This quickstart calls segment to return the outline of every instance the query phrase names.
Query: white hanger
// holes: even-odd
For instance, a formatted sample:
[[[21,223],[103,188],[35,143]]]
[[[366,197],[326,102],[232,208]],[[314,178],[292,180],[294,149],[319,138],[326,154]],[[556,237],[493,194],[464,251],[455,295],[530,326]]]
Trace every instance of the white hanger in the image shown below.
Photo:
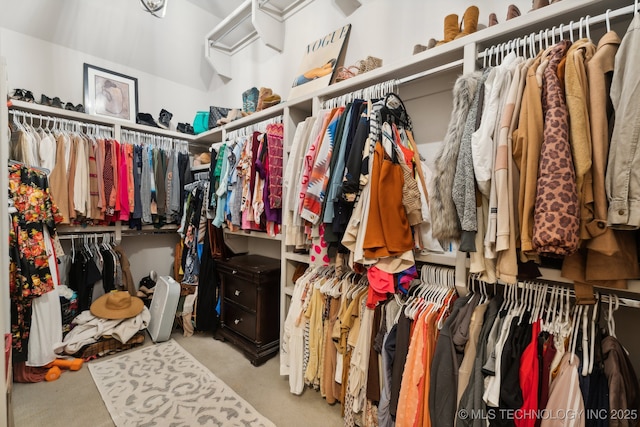
[[[585,34],[587,39],[591,40],[590,31],[590,25],[589,23],[590,15],[587,15],[585,18],[585,27],[586,31]]]
[[[571,325],[571,334],[569,344],[569,350],[571,355],[572,361],[575,354],[575,348],[577,339],[578,331],[578,326],[577,322],[581,317],[584,306],[580,305],[576,305],[574,308],[574,312]]]
[[[607,323],[609,335],[616,338],[615,325],[615,320],[613,314],[618,310],[619,306],[619,300],[617,295],[613,294],[614,295],[609,295],[609,308],[607,318]]]
[[[595,355],[596,328],[596,324],[600,302],[600,296],[597,292],[595,296],[596,298],[596,303],[593,308],[592,314],[591,325],[591,331],[590,350],[589,359],[588,374],[592,374],[593,370]]]
[[[581,320],[582,340],[582,375],[585,376],[588,374],[589,364],[590,359],[589,350],[589,325],[588,316],[589,306],[586,306],[583,311]]]
[[[557,293],[557,287],[553,285],[551,292],[551,296],[549,301],[549,305],[546,307],[546,311],[543,323],[543,327],[542,329],[548,332],[550,331],[550,327],[549,329],[551,318],[551,313],[554,308],[557,298],[556,299]],[[545,307],[546,298],[543,298],[543,311]]]
[[[574,42],[573,27],[574,21],[570,21],[569,26],[570,39],[572,43]]]
[[[546,29],[544,30],[545,48],[547,49],[549,48],[549,44],[548,29]]]

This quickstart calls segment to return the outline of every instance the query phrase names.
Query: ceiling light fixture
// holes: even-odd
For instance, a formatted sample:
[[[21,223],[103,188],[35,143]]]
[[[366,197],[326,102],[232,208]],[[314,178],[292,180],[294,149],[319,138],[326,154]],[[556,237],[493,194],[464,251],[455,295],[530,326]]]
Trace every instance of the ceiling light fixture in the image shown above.
[[[140,0],[141,3],[144,9],[150,13],[154,16],[158,18],[162,18],[165,16],[167,7],[168,0]]]

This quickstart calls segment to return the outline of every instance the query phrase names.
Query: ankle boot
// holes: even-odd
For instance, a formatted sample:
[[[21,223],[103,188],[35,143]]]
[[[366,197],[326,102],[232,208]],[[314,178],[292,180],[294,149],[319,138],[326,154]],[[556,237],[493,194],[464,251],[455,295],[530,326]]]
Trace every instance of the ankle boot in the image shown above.
[[[489,16],[488,26],[490,27],[498,24],[497,16],[495,13],[491,13]]]
[[[532,10],[536,10],[549,5],[549,0],[533,0],[532,6]]]
[[[463,16],[462,25],[460,29],[459,34],[454,38],[456,39],[472,33],[476,32],[478,27],[479,11],[478,7],[474,6],[469,6],[466,10]]]
[[[458,14],[451,14],[446,16],[444,20],[444,39],[435,45],[440,45],[448,42],[453,40],[460,32],[458,24]]]
[[[264,87],[261,87],[259,91],[258,102],[257,101],[256,111],[260,111],[264,108],[263,105],[264,98],[265,98],[272,95],[273,94],[272,89]]]
[[[511,4],[510,6],[509,4],[506,20],[509,20],[513,18],[517,17],[521,15],[521,13],[517,6],[513,4]]]

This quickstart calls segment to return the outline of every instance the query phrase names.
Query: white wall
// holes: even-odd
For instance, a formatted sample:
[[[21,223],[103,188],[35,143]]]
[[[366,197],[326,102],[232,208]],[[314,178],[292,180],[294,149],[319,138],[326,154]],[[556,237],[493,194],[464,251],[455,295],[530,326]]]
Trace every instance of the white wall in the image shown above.
[[[83,62],[138,78],[139,111],[150,113],[157,119],[162,107],[175,114],[172,122],[174,126],[179,122],[192,122],[196,109],[208,106],[210,95],[205,91],[186,86],[149,73],[143,72],[122,64],[118,64],[98,57],[9,30],[0,28],[2,44],[0,47],[7,61],[8,75],[8,83],[11,95],[12,89],[21,88],[31,90],[38,102],[42,93],[52,98],[57,95],[62,101],[76,104],[83,103]]]
[[[348,66],[370,55],[383,59],[383,65],[391,64],[412,55],[414,45],[419,43],[425,45],[431,37],[439,40],[443,38],[443,22],[446,15],[456,13],[461,18],[466,8],[475,3],[468,1],[381,0],[361,1],[362,5],[347,17],[336,4],[337,0],[315,0],[286,21],[284,53],[278,53],[257,40],[232,57],[233,79],[224,86],[213,91],[212,99],[226,100],[229,106],[240,106],[243,91],[253,86],[270,87],[286,101],[293,79],[298,73],[303,54],[308,44],[351,22],[352,26],[346,50],[344,65]],[[515,3],[524,14],[531,8],[531,0],[486,0],[480,6],[480,23],[487,25],[489,13],[496,12],[499,22],[505,21],[508,4]]]
[[[203,59],[203,37],[220,19],[184,0],[171,1],[165,19],[157,19],[142,11],[135,0],[113,0],[107,3],[94,0],[34,1],[24,2],[0,0],[4,12],[0,18],[1,47],[8,62],[9,88],[30,88],[38,100],[41,93],[77,104],[83,102],[82,63],[87,63],[139,78],[139,111],[151,113],[156,119],[161,108],[165,108],[174,114],[173,124],[192,121],[196,111],[205,110],[211,105],[241,107],[243,91],[253,86],[271,88],[286,100],[307,44],[348,23],[353,24],[346,49],[344,65],[348,66],[369,55],[382,58],[384,64],[390,64],[411,55],[415,43],[426,44],[430,38],[442,39],[444,17],[450,13],[462,15],[471,2],[458,0],[447,2],[426,2],[422,0],[368,0],[347,17],[336,4],[336,0],[314,0],[287,20],[284,53],[278,53],[257,40],[232,57],[233,79],[228,81],[218,76]],[[496,11],[499,21],[504,21],[508,5],[515,2],[524,14],[530,7],[530,0],[486,0],[480,7],[480,22],[487,24],[489,12]]]

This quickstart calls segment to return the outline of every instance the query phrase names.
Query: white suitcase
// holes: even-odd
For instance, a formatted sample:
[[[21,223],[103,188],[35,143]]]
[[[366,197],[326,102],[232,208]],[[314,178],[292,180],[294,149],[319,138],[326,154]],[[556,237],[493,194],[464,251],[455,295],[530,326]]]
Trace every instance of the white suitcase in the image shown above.
[[[170,337],[174,322],[181,289],[180,285],[170,276],[160,276],[156,284],[150,307],[150,321],[148,327],[149,334],[154,342],[158,342],[167,341]]]

